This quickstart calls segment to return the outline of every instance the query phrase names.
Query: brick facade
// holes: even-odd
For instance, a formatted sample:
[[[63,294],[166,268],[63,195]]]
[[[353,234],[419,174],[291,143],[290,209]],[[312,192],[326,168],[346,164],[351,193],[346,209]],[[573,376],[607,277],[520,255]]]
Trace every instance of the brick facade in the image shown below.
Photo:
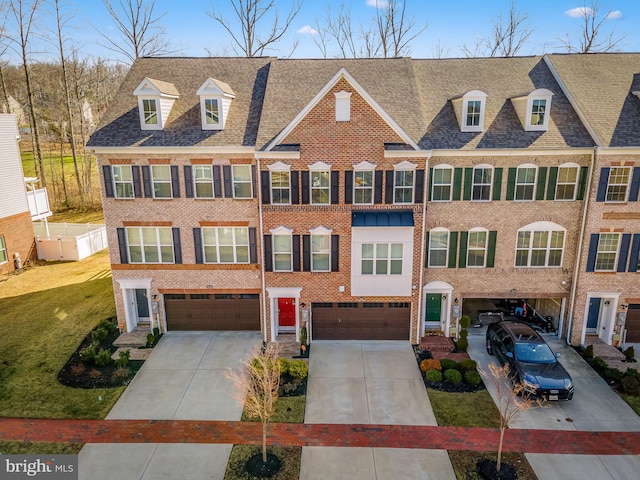
[[[30,211],[24,213],[3,218],[0,218],[0,237],[4,238],[6,248],[7,262],[0,264],[0,274],[5,274],[15,270],[14,259],[13,257],[14,253],[19,253],[23,265],[28,260],[34,260],[36,256],[34,233]]]

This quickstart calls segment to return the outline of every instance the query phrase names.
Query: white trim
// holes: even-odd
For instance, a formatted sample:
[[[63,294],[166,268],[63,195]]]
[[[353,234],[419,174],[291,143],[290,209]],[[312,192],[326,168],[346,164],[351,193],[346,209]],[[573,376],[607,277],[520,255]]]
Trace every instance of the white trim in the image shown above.
[[[263,159],[267,160],[272,159],[280,159],[293,160],[300,159],[300,153],[298,149],[294,151],[273,151],[269,152],[261,151],[255,151],[253,156],[257,159]]]
[[[543,155],[553,156],[568,155],[591,155],[594,147],[576,148],[567,147],[566,149],[531,149],[527,148],[513,149],[452,149],[432,150],[432,157],[494,157],[498,156],[511,157],[529,157]]]
[[[518,229],[518,231],[565,231],[566,233],[567,229],[566,228],[556,223],[549,221],[537,221],[539,222],[534,222],[526,225]]]
[[[352,170],[357,171],[371,171],[375,170],[377,165],[369,162],[367,161],[363,161],[351,167],[354,169]]]
[[[603,147],[598,150],[598,156],[615,155],[622,155],[620,154],[629,155],[640,155],[640,147]]]
[[[224,126],[224,118],[222,98],[218,96],[214,96],[210,95],[206,96],[202,95],[200,98],[201,128],[203,130],[208,131],[212,131],[223,130]],[[208,123],[206,113],[207,112],[206,105],[206,100],[214,100],[217,102],[218,118],[218,122],[214,124],[212,123]]]
[[[418,150],[414,151],[406,150],[388,150],[384,149],[384,158],[406,158],[425,159],[429,159],[432,155],[433,150]]]
[[[443,164],[438,164],[431,167],[432,170],[428,179],[427,179],[430,192],[430,197],[428,201],[438,203],[451,202],[452,200],[453,189],[455,169],[453,166],[445,163],[441,163]],[[437,170],[449,170],[451,173],[451,180],[449,184],[440,183],[436,185],[434,182],[434,175]],[[436,187],[441,187],[449,185],[449,198],[445,200],[433,200],[433,194]]]
[[[419,150],[418,146],[410,137],[378,104],[354,78],[349,74],[345,68],[341,68],[334,76],[298,114],[276,137],[267,147],[265,150],[270,151],[291,133],[291,132],[306,116],[330,90],[337,84],[340,79],[344,78],[354,89],[403,140],[415,150]]]
[[[516,176],[514,186],[513,195],[513,201],[518,202],[532,202],[536,200],[537,193],[537,185],[538,181],[539,169],[537,165],[530,163],[524,163],[526,164],[521,164],[516,167]],[[518,186],[528,186],[532,184],[528,183],[518,183],[518,174],[520,169],[535,169],[535,175],[532,183],[533,187],[532,194],[530,199],[518,199],[517,194]]]
[[[116,281],[119,285],[122,293],[125,315],[126,331],[128,332],[133,330],[137,325],[137,307],[135,293],[135,289],[147,290],[147,296],[148,306],[151,322],[151,327],[153,327],[153,312],[151,304],[151,295],[150,293],[152,278],[143,278],[141,279],[116,279]]]
[[[479,90],[473,90],[466,93],[460,97],[451,101],[459,114],[459,124],[461,132],[482,132],[484,129],[484,122],[486,107],[486,102],[487,94]],[[467,125],[467,119],[468,103],[471,101],[480,101],[479,121],[479,125],[475,126],[471,126]]]
[[[443,281],[433,281],[423,286],[422,302],[424,306],[424,311],[421,320],[421,332],[424,334],[426,322],[426,308],[427,294],[432,293],[445,295],[448,297],[444,300],[445,304],[441,309],[440,326],[446,337],[450,336],[451,311],[453,288],[451,285]]]
[[[292,228],[286,227],[281,225],[275,228],[268,230],[270,231],[272,235],[291,235],[294,229]]]
[[[139,279],[116,279],[116,281],[119,285],[121,289],[150,289],[151,287],[152,278],[143,278]]]
[[[471,201],[480,203],[485,202],[491,202],[493,199],[493,187],[495,179],[495,166],[488,164],[480,164],[478,165],[474,165],[472,171],[471,194]],[[487,199],[474,199],[474,188],[476,185],[481,186],[486,186],[486,183],[475,183],[475,169],[480,169],[485,170],[489,169],[491,172],[491,178],[489,182],[489,194]]]
[[[409,160],[405,160],[401,162],[393,165],[394,171],[407,171],[416,170],[418,166],[417,164],[407,161]]]
[[[554,201],[565,202],[576,201],[578,191],[580,187],[581,170],[581,166],[574,162],[567,162],[557,166],[557,174],[554,195]],[[574,185],[573,197],[570,199],[557,199],[558,190],[558,186],[563,185],[570,185],[570,183],[560,183],[559,179],[560,175],[560,169],[577,169],[576,178]]]
[[[429,240],[426,246],[428,268],[437,268],[435,269],[443,268],[447,268],[449,259],[450,235],[450,230],[444,227],[435,227],[428,231],[429,235]],[[446,253],[444,265],[440,266],[441,265],[435,266],[431,264],[431,248],[430,250],[431,235],[433,232],[438,233],[447,233],[447,244],[445,250]]]
[[[350,101],[352,93],[353,92],[341,91],[335,93],[335,122],[349,122],[351,118],[351,103]]]
[[[591,298],[601,298],[602,301],[596,328],[596,332],[599,338],[608,345],[612,345],[613,332],[615,324],[616,313],[618,308],[620,293],[604,292],[588,292],[585,303],[585,306],[580,344],[584,346],[586,335],[587,321],[589,310],[589,302]],[[609,305],[605,305],[605,301],[610,301]],[[605,307],[607,310],[605,313]]]
[[[269,171],[285,171],[290,172],[291,169],[291,165],[286,164],[280,161],[278,161],[272,164],[266,166]]]
[[[310,228],[309,231],[311,235],[330,235],[333,231],[334,230],[321,225],[314,228]]]
[[[296,341],[299,341],[299,333],[300,311],[299,305],[300,293],[303,287],[266,287],[266,290],[269,300],[271,324],[271,335],[272,341],[275,341],[277,337],[277,314],[276,316],[278,298],[295,298],[295,306],[296,324],[295,328],[296,332]]]
[[[255,151],[253,147],[232,146],[191,146],[187,147],[179,146],[154,147],[140,146],[106,147],[98,146],[91,146],[87,149],[96,154],[108,154],[115,155],[119,154],[126,155],[136,154],[143,155],[170,155],[189,154],[198,155],[209,154],[213,155],[218,154],[223,154],[254,155]],[[287,157],[285,155],[278,155],[277,158]],[[284,154],[286,152],[276,152]]]
[[[321,161],[318,161],[313,164],[308,166],[309,171],[329,171],[332,167],[332,166]]]
[[[548,131],[551,110],[551,106],[553,93],[547,89],[537,89],[530,93],[527,98],[527,104],[525,122],[525,131]],[[544,100],[545,102],[543,118],[543,123],[539,125],[535,125],[531,124],[531,118],[533,114],[533,102],[537,100]]]

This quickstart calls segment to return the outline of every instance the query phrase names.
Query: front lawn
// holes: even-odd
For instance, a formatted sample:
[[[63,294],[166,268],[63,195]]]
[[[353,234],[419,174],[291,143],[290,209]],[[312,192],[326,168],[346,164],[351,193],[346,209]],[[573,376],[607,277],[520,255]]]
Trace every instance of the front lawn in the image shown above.
[[[492,398],[487,390],[469,393],[456,393],[444,392],[432,389],[428,389],[427,391],[438,425],[443,426],[451,426],[497,428],[499,427],[499,413]]]
[[[116,315],[108,254],[106,250],[78,262],[51,262],[26,269],[20,273],[0,277],[0,305],[3,333],[0,337],[0,416],[14,417],[103,419],[125,388],[99,389],[79,389],[62,386],[57,380],[57,375],[84,337],[102,320]]]
[[[54,455],[69,454],[78,454],[84,444],[76,443],[50,442],[29,442],[7,441],[0,441],[0,454],[14,454],[18,455],[39,454],[50,454]]]
[[[271,419],[271,423],[303,423],[305,414],[306,396],[304,395],[297,395],[299,396],[279,397],[275,404],[275,413]],[[245,421],[256,422],[261,421],[256,417],[249,417],[245,411],[243,411],[241,421]]]

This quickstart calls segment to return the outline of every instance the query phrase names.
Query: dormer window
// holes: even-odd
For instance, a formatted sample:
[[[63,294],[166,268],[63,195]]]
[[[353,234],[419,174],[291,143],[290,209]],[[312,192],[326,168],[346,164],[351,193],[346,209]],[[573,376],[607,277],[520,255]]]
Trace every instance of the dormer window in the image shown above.
[[[481,91],[475,90],[468,92],[460,97],[452,99],[452,103],[462,132],[481,132],[484,128],[484,122],[486,99],[487,95]]]
[[[350,121],[350,102],[351,92],[342,91],[335,93],[336,102],[335,109],[335,114],[336,122],[346,122]]]
[[[138,105],[140,117],[141,130],[162,130],[168,118],[173,105],[175,101],[179,96],[178,91],[172,83],[165,82],[145,77],[132,94],[138,97]]]
[[[220,130],[224,129],[231,104],[235,94],[231,88],[227,83],[212,78],[208,78],[200,87],[196,93],[200,98],[202,130]]]
[[[515,97],[511,99],[517,114],[525,131],[547,131],[548,128],[551,104],[553,93],[546,89],[538,89],[525,96],[519,97]]]

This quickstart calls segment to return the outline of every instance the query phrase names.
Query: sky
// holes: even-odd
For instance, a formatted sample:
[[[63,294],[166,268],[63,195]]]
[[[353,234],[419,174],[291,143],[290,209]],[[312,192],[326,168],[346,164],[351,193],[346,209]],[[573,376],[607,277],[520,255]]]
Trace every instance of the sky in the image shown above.
[[[407,0],[407,9],[417,25],[428,24],[428,28],[412,43],[411,54],[412,58],[432,58],[436,56],[449,57],[464,57],[461,46],[466,44],[471,50],[478,40],[490,36],[493,21],[500,14],[507,15],[512,0]],[[231,24],[235,21],[230,0],[156,0],[156,14],[166,13],[162,20],[172,47],[180,56],[206,56],[208,51],[215,55],[235,56],[231,40],[223,28],[205,13],[215,7]],[[575,36],[580,26],[579,10],[584,0],[516,0],[517,11],[528,14],[528,25],[535,31],[518,55],[530,55],[565,51],[559,39],[567,34]],[[68,21],[69,29],[67,35],[71,41],[80,47],[85,56],[95,55],[113,59],[122,59],[100,45],[106,43],[97,34],[96,29],[112,37],[118,34],[101,0],[60,0],[65,12],[74,14]],[[311,58],[321,57],[320,51],[314,42],[316,25],[325,19],[329,4],[335,13],[338,4],[336,0],[303,0],[303,6],[287,34],[274,50],[269,50],[266,54],[280,57]],[[614,27],[617,34],[624,37],[619,46],[621,51],[640,52],[640,0],[599,0],[604,6],[603,10],[612,12],[605,24],[607,34]],[[350,5],[352,18],[366,24],[375,15],[376,1],[379,7],[385,0],[344,0],[344,5]],[[40,15],[41,31],[54,30],[55,18],[44,10]],[[55,48],[44,43],[37,48],[40,57],[54,56]],[[275,0],[283,16],[291,4],[291,0]],[[291,55],[291,46],[296,39],[299,44]],[[115,5],[121,0],[111,0]]]

